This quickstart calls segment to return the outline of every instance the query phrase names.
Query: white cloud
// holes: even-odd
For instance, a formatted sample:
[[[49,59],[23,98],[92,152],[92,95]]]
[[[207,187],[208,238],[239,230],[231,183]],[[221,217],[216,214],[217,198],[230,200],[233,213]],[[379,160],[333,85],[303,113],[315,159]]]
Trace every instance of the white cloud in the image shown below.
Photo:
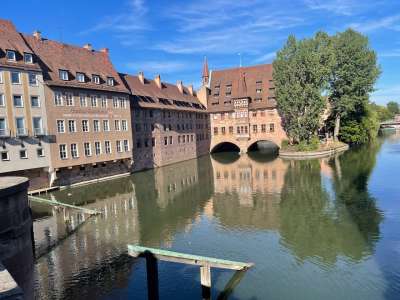
[[[340,15],[350,16],[356,13],[360,5],[356,2],[358,1],[350,0],[305,0],[304,2],[306,6],[310,9],[315,10],[323,10],[334,13]]]
[[[190,63],[179,61],[141,61],[137,62],[126,63],[128,68],[134,71],[139,71],[148,72],[152,74],[161,74],[174,73],[186,70],[193,68]]]
[[[380,104],[384,104],[390,101],[400,101],[400,85],[393,85],[389,86],[386,86],[378,87],[376,91],[371,95],[371,100],[375,102]]]
[[[395,50],[386,51],[379,53],[378,54],[379,57],[386,58],[395,58],[400,57],[400,49],[393,49]]]
[[[389,16],[388,16],[378,19],[371,20],[363,22],[349,24],[348,27],[350,27],[362,32],[369,32],[378,30],[383,29],[388,29],[398,31],[400,31],[400,25],[399,27],[400,18],[400,14]]]
[[[276,56],[276,52],[269,52],[271,53],[267,53],[257,58],[252,62],[254,63],[268,63],[272,61]]]

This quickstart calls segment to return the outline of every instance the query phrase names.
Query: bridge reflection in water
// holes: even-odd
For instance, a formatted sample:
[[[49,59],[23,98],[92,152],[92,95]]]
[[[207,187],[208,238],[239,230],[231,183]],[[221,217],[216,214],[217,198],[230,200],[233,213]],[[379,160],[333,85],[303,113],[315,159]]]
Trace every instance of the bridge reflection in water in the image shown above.
[[[341,276],[334,276],[334,266],[339,261],[349,269],[373,253],[375,244],[379,239],[379,225],[382,215],[367,190],[367,182],[374,165],[379,145],[374,149],[351,151],[337,158],[306,161],[285,161],[278,158],[252,153],[241,155],[222,153],[136,174],[132,176],[104,183],[60,191],[52,194],[57,200],[102,210],[105,214],[91,219],[49,253],[41,257],[36,264],[36,296],[45,299],[73,299],[105,297],[126,297],[145,298],[144,265],[126,256],[126,244],[137,244],[153,247],[169,248],[190,253],[254,262],[256,267],[247,274],[238,288],[238,297],[295,296],[289,281],[305,282],[317,269],[304,265],[300,269],[289,262],[292,256],[299,262],[310,262],[316,265],[319,274],[331,270],[330,283],[320,279],[320,285],[315,288],[320,295],[329,295],[328,290],[342,280]],[[198,298],[198,282],[193,282],[199,270],[173,266],[160,263],[160,297],[179,299]],[[36,223],[35,230],[38,248],[43,249],[60,237],[84,220],[84,216],[71,212],[53,210]],[[222,271],[214,275],[217,290],[224,286],[226,277]],[[346,295],[353,295],[361,287],[355,284]],[[270,287],[265,290],[265,279]]]

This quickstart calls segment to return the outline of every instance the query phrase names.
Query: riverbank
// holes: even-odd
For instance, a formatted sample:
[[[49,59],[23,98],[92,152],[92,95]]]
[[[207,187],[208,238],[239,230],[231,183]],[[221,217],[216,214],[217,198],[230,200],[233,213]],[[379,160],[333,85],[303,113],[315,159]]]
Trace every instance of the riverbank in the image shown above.
[[[279,151],[279,156],[284,159],[301,159],[318,158],[330,156],[339,153],[343,152],[349,149],[349,145],[341,142],[331,142],[333,143],[321,144],[318,149],[310,151],[298,151],[294,148],[287,148]]]

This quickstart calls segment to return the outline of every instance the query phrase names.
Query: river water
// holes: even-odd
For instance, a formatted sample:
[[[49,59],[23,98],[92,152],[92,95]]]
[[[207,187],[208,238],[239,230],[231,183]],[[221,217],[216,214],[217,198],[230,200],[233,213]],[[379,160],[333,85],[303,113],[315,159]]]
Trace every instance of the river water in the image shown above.
[[[400,134],[391,134],[370,145],[352,149],[335,158],[303,161],[289,161],[259,153],[237,156],[231,153],[222,153],[135,174],[129,177],[56,192],[49,196],[58,200],[103,210],[103,215],[90,218],[78,212],[34,207],[36,248],[41,254],[35,265],[34,283],[36,299],[146,299],[146,272],[144,259],[134,260],[127,255],[127,244],[135,244],[233,260],[254,263],[254,267],[247,272],[228,299],[400,299]],[[198,267],[159,262],[160,299],[201,299]],[[212,295],[215,300],[233,274],[232,271],[212,269]]]

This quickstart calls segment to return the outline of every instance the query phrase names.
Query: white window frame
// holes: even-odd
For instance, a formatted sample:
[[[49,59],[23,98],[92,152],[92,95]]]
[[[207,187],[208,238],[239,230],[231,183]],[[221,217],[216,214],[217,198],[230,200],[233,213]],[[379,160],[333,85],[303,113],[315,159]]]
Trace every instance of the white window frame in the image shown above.
[[[124,150],[125,152],[129,152],[130,151],[129,148],[129,140],[124,140],[123,142]]]
[[[81,94],[79,95],[80,101],[80,106],[83,107],[87,107],[87,99],[86,94]]]
[[[6,57],[7,61],[16,61],[16,51],[10,50],[6,50]],[[8,54],[11,53],[13,57],[11,58],[9,58]]]
[[[35,95],[31,95],[30,98],[30,103],[32,108],[40,108],[41,106],[41,101],[39,96]],[[37,98],[38,104],[37,106],[32,105],[32,99],[36,97]]]
[[[68,122],[68,132],[71,133],[76,133],[77,131],[76,120],[72,119],[69,119]],[[73,130],[71,130],[71,124],[73,124]]]
[[[67,145],[65,144],[59,144],[59,157],[61,160],[65,160],[68,159],[68,152]],[[65,151],[65,157],[63,157],[62,153],[64,153]],[[63,150],[62,152],[62,145],[64,149]]]
[[[20,85],[21,83],[21,73],[17,71],[10,71],[10,73],[11,83],[15,85]],[[13,82],[12,79],[13,78],[12,74],[18,74],[18,82]]]
[[[97,155],[97,156],[102,154],[102,149],[101,142],[99,141],[95,141],[94,144],[95,151],[95,155]]]
[[[28,159],[28,152],[26,148],[22,148],[24,149],[20,149],[19,152],[19,158],[22,159]],[[21,156],[21,153],[25,153],[25,155],[23,156]]]
[[[118,153],[122,153],[123,152],[122,149],[122,144],[120,140],[117,140],[116,143],[116,148]]]
[[[82,127],[82,131],[85,132],[90,132],[90,125],[89,120],[85,119],[84,121],[83,119],[81,123]],[[88,130],[85,130],[85,128],[84,123],[85,123],[87,124],[86,129]]]
[[[118,108],[119,106],[119,101],[118,97],[113,97],[113,108]]]
[[[38,81],[37,74],[35,73],[28,73],[28,81],[30,86],[38,86]],[[34,76],[35,81],[33,82],[31,82],[31,76]]]
[[[65,124],[65,120],[61,119],[57,119],[56,122],[57,133],[65,133],[66,131]],[[60,132],[61,126],[58,125],[61,124],[62,124],[62,132],[61,130]]]
[[[84,142],[84,153],[86,157],[91,157],[92,155],[91,143],[89,142]],[[88,148],[86,147],[88,144]]]
[[[110,124],[109,120],[103,120],[103,131],[105,132],[109,132],[110,130]],[[104,125],[108,124],[107,125],[107,126]]]
[[[5,99],[5,95],[1,93],[0,94],[0,107],[5,107],[6,106]]]
[[[76,74],[76,78],[78,82],[84,83],[85,81],[85,74],[81,72],[77,72]],[[83,80],[80,80],[81,79]]]
[[[94,120],[93,121],[93,132],[99,132],[101,131],[101,127],[100,120],[96,119]],[[96,125],[97,123],[97,127]]]
[[[44,150],[42,147],[40,147],[36,149],[37,156],[40,157],[45,157]],[[39,154],[39,149],[41,152],[41,154]]]
[[[67,81],[69,80],[69,76],[68,71],[63,69],[59,69],[59,79],[64,80],[62,81]]]
[[[4,83],[3,82],[3,72],[4,71],[0,70],[0,84]]]
[[[124,131],[128,131],[128,124],[127,120],[121,120],[121,130]]]
[[[92,82],[96,84],[100,84],[100,76],[95,74],[92,74]]]
[[[120,120],[114,120],[114,127],[115,131],[121,131],[121,125]],[[118,123],[118,127],[117,125]]]
[[[41,134],[43,131],[43,118],[39,116],[38,118],[38,116],[34,116],[33,118],[32,116],[32,124],[34,132],[36,133],[36,130],[40,130],[39,134]],[[35,127],[35,119],[39,119],[40,121],[40,127]]]
[[[0,151],[1,159],[1,161],[10,161],[10,156],[8,151]],[[5,152],[7,156],[4,160],[2,156]]]
[[[108,104],[107,97],[103,95],[102,97],[101,95],[101,107],[106,108],[108,107]]]
[[[107,85],[110,86],[114,86],[115,85],[115,81],[113,77],[107,77]]]
[[[24,52],[24,63],[31,64],[33,64],[33,55],[32,53],[28,53]],[[25,58],[29,57],[30,59],[28,60]]]
[[[96,95],[91,95],[90,98],[91,107],[98,107],[98,100]]]
[[[65,100],[66,106],[74,106],[74,98],[73,93],[67,92],[69,93],[65,93]]]
[[[23,108],[24,106],[24,99],[22,95],[15,94],[17,95],[13,95],[13,106],[17,108]],[[15,97],[20,97],[21,101],[21,105],[16,105],[15,102]]]
[[[105,143],[105,154],[110,154],[112,153],[112,149],[111,142],[108,140],[106,140]]]
[[[71,142],[70,147],[71,158],[75,159],[79,158],[79,153],[78,144],[76,143],[72,143]]]
[[[63,106],[63,100],[64,102],[63,96],[61,92],[55,92],[54,95],[54,102],[55,106]]]

